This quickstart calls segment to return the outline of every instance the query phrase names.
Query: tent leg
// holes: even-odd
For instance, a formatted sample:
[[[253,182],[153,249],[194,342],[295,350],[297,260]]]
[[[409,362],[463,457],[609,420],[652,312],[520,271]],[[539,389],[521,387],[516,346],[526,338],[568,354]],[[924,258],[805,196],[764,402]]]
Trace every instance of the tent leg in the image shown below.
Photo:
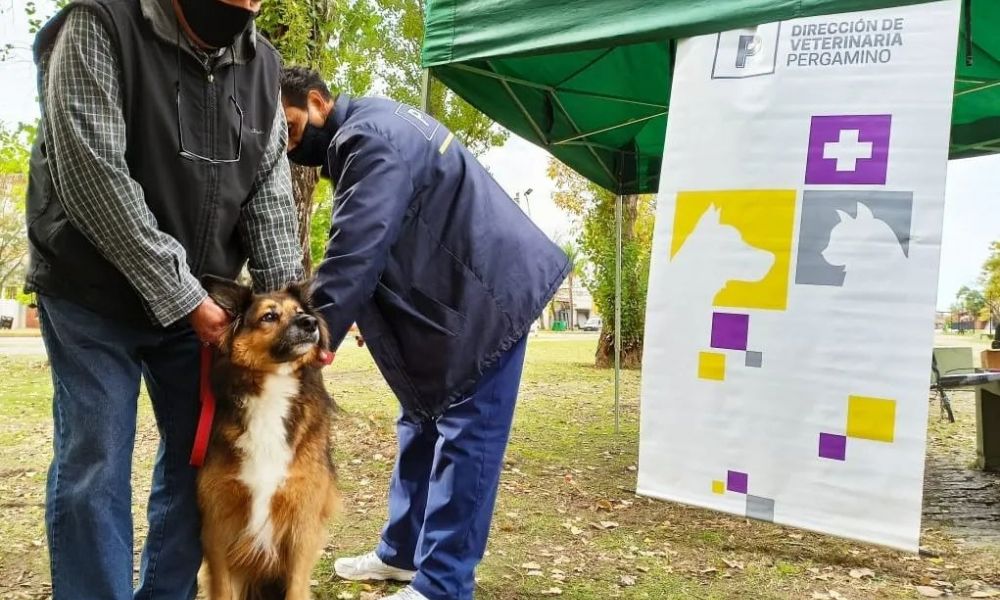
[[[430,71],[425,68],[422,72],[421,101],[421,108],[425,114],[431,115],[430,98],[431,80]]]
[[[620,431],[620,396],[621,360],[621,317],[622,283],[622,209],[623,197],[619,194],[616,198],[615,214],[616,230],[616,255],[615,278],[615,304],[614,327],[615,380],[614,429],[617,435]]]

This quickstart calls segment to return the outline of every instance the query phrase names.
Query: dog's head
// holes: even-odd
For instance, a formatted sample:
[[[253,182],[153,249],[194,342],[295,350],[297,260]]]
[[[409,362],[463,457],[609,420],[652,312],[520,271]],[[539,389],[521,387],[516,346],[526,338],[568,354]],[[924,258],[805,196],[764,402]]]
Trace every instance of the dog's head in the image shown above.
[[[264,294],[254,294],[250,288],[235,282],[207,275],[201,282],[209,296],[234,319],[219,341],[220,349],[235,366],[257,370],[272,371],[281,366],[291,366],[294,370],[318,360],[320,353],[328,349],[329,343],[327,328],[322,318],[311,306],[309,294],[310,282],[293,283],[281,291]]]

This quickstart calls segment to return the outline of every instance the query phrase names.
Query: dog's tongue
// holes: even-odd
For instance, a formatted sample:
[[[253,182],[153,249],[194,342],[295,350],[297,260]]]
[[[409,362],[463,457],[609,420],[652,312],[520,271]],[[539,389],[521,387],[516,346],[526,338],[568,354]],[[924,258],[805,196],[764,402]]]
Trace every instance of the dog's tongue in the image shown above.
[[[319,362],[324,366],[327,366],[333,363],[334,357],[334,353],[322,349],[319,351],[318,358]]]

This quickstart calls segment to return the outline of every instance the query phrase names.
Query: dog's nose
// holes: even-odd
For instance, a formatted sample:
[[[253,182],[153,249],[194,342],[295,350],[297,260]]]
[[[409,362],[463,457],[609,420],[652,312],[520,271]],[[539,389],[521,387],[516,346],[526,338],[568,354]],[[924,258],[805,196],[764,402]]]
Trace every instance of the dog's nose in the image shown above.
[[[307,314],[300,314],[296,316],[294,323],[300,328],[308,333],[314,333],[318,328],[318,322],[316,318]]]

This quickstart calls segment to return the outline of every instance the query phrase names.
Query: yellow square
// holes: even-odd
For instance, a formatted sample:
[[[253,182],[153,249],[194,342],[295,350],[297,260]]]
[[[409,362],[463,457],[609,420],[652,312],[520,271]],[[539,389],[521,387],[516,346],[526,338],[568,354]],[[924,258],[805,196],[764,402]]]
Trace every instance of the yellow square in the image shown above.
[[[714,480],[712,483],[712,490],[714,494],[724,494],[725,490],[725,482],[718,480]]]
[[[896,401],[892,400],[857,396],[850,396],[848,408],[847,437],[892,443],[894,439]]]
[[[698,377],[702,379],[721,381],[725,380],[725,354],[710,352],[702,352],[699,354]]]

